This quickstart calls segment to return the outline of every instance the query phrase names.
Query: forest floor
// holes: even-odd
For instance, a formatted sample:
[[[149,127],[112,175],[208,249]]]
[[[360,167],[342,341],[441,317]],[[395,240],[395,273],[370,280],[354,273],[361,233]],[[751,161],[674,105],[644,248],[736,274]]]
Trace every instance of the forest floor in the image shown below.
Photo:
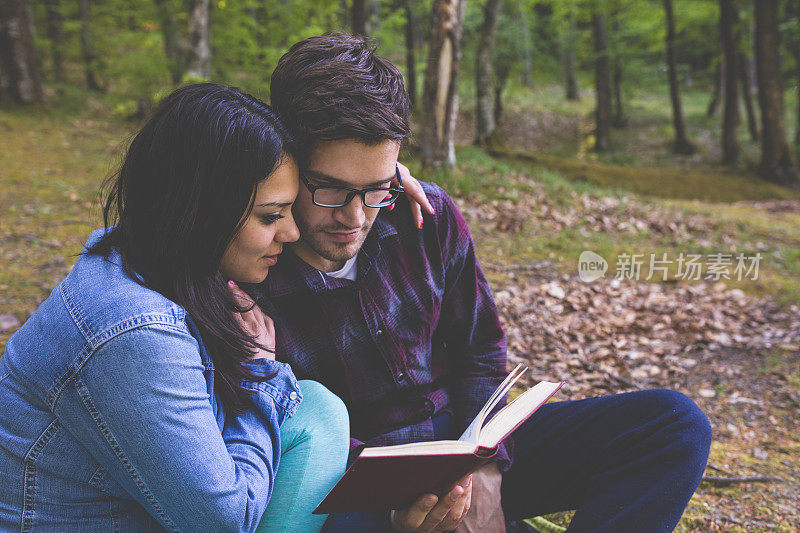
[[[758,482],[703,481],[688,507],[677,531],[796,531],[800,529],[800,227],[800,195],[775,188],[751,176],[745,168],[728,173],[713,166],[711,149],[700,148],[703,157],[690,164],[657,154],[626,161],[625,133],[617,134],[622,145],[616,154],[597,158],[582,150],[580,138],[572,144],[576,152],[562,151],[554,140],[545,148],[527,140],[529,126],[506,127],[521,134],[508,136],[510,151],[495,159],[468,145],[458,150],[459,170],[450,175],[423,176],[441,183],[456,199],[472,229],[482,264],[492,285],[508,337],[510,363],[528,362],[530,381],[565,379],[559,400],[656,387],[677,389],[694,399],[711,419],[714,437],[707,475],[719,478],[764,478]],[[112,172],[133,125],[114,118],[98,102],[90,102],[79,118],[73,113],[0,111],[0,261],[0,348],[70,269],[89,231],[101,225],[98,192],[102,180]],[[750,258],[760,253],[759,270],[737,281],[731,263],[727,280],[712,256],[738,253]],[[564,130],[564,121],[573,123],[580,136],[585,129],[579,116],[538,118],[535,111],[518,119],[527,124],[550,124],[538,138],[549,139]],[[594,252],[609,264],[605,276],[587,283],[579,277],[578,258],[583,251]],[[717,271],[710,279],[684,279],[676,266],[681,253],[701,256],[705,275],[715,262]],[[644,257],[641,280],[622,267],[626,254]],[[668,261],[664,269],[645,281],[650,254]],[[413,156],[405,153],[415,174],[422,175]],[[552,518],[564,525],[570,514]],[[466,145],[468,133],[462,127],[461,140]]]

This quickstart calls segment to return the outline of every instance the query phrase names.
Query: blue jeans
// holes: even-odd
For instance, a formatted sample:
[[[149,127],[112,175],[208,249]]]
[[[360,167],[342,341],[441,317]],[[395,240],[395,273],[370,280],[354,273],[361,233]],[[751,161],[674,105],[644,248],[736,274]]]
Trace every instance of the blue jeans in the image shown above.
[[[281,456],[270,501],[256,531],[264,533],[283,533],[288,532],[311,533],[320,531],[328,515],[313,515],[312,512],[345,471],[349,448],[349,417],[343,402],[320,383],[302,379],[298,384],[304,397],[295,415],[285,421],[281,428]]]
[[[685,395],[670,390],[649,390],[580,400],[546,404],[514,433],[513,464],[503,475],[502,504],[507,522],[567,510],[577,510],[567,531],[657,532],[673,530],[701,479],[707,460],[711,438],[710,424],[700,409]],[[391,531],[387,512],[331,515],[323,531],[373,532]],[[453,438],[452,434],[444,434],[436,438]]]

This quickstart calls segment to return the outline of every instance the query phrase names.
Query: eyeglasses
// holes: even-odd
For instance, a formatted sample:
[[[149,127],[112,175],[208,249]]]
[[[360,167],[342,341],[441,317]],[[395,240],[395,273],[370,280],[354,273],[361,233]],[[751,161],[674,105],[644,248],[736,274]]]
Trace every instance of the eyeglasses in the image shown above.
[[[342,207],[348,205],[356,195],[360,196],[364,206],[375,208],[386,207],[393,204],[404,190],[399,170],[396,164],[396,178],[398,183],[398,187],[357,189],[340,186],[321,186],[310,183],[301,170],[300,179],[311,193],[313,204],[318,206],[332,208]]]

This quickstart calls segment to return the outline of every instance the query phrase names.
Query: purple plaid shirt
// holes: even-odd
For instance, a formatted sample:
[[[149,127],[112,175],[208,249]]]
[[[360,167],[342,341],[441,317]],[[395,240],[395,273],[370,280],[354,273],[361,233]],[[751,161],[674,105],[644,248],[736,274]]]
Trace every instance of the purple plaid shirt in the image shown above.
[[[474,246],[465,221],[450,197],[438,186],[426,183],[422,185],[437,213],[426,217],[422,232],[414,227],[407,202],[400,201],[392,212],[380,212],[357,258],[357,281],[329,277],[298,258],[290,251],[283,253],[262,284],[248,289],[275,324],[278,360],[290,363],[298,379],[314,379],[324,384],[345,402],[351,417],[351,460],[364,445],[389,445],[434,439],[432,418],[444,411],[452,412],[456,433],[445,437],[457,439],[506,375],[506,343],[491,292],[475,256]],[[509,441],[505,442],[495,457],[504,468],[510,464]]]

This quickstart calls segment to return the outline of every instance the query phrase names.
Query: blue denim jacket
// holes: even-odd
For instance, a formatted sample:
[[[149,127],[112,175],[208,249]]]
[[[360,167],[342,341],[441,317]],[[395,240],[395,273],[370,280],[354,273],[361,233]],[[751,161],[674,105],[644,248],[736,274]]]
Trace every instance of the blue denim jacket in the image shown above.
[[[280,455],[279,427],[296,410],[302,398],[294,376],[287,364],[263,359],[248,365],[260,375],[278,374],[267,382],[247,382],[243,384],[254,391],[252,408],[239,417],[227,417],[214,392],[214,368],[197,331],[182,307],[130,279],[120,266],[119,256],[82,255],[66,278],[60,282],[35,313],[8,342],[0,364],[0,531],[254,531],[267,505]],[[87,246],[100,237],[100,230],[93,233]]]

